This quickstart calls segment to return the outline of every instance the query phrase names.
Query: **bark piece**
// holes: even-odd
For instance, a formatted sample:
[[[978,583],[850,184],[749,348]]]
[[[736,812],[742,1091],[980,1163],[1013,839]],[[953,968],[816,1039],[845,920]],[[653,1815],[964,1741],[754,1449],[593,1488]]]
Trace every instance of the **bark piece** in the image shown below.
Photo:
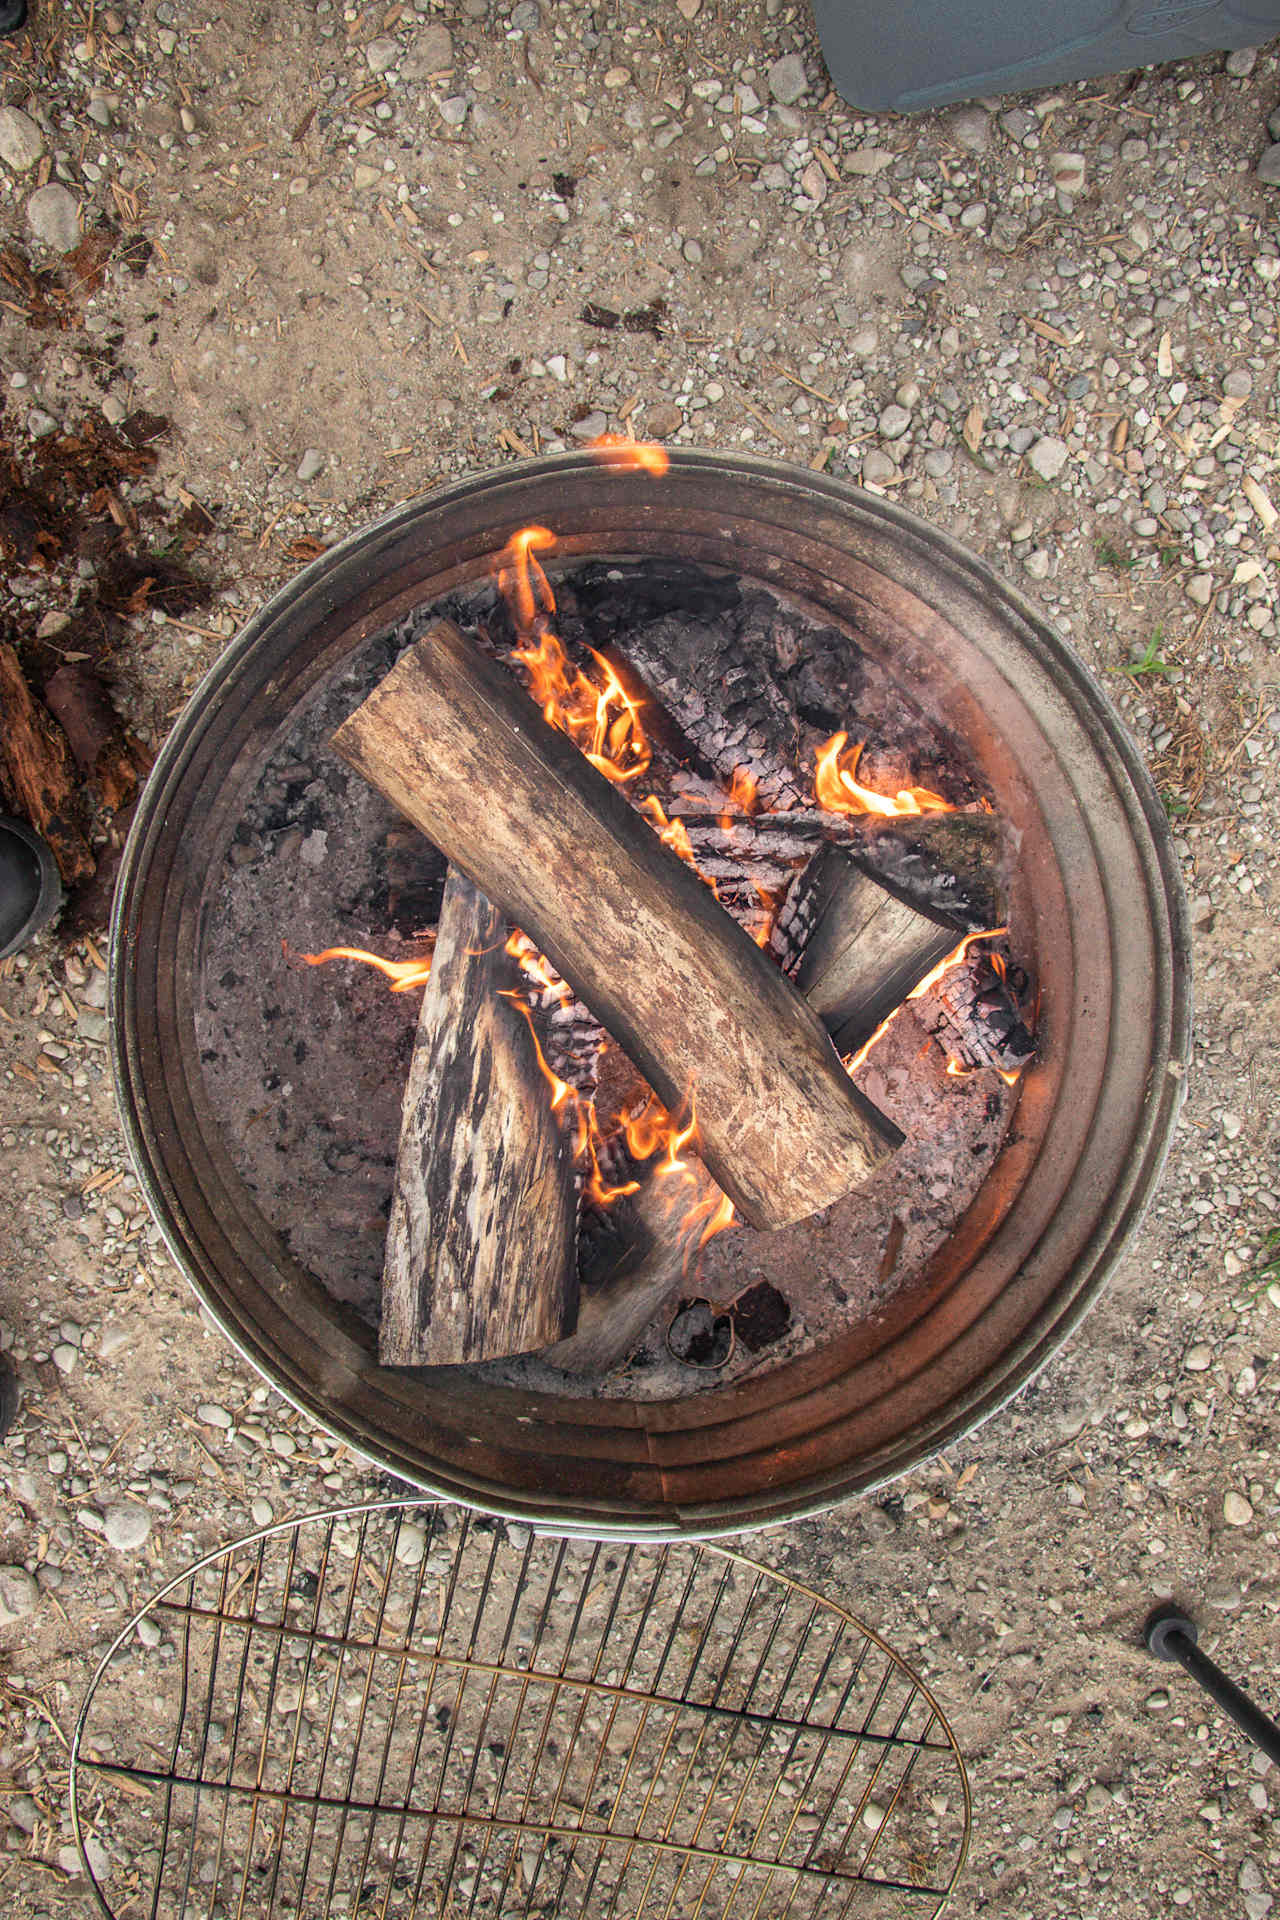
[[[49,844],[64,882],[69,888],[89,878],[95,871],[95,860],[86,837],[80,778],[64,732],[29,690],[14,648],[0,642],[0,790],[8,810],[26,819]]]
[[[904,896],[863,870],[843,849],[827,845],[811,860],[790,906],[789,937],[804,947],[794,979],[844,1055],[856,1050],[960,939],[960,930],[946,920],[919,912]]]
[[[452,871],[446,884],[430,978],[423,999],[407,1086],[385,1258],[379,1352],[383,1365],[450,1366],[541,1348],[564,1335],[576,1312],[576,1201],[570,1140],[551,1108],[548,1086],[538,1065],[533,1035],[522,1010],[502,993],[517,986],[517,969],[503,948],[507,931],[499,914],[463,875]]]
[[[146,769],[146,757],[138,744],[130,739],[103,683],[80,663],[66,663],[50,677],[44,688],[45,703],[66,734],[73,754],[103,811],[109,818],[133,802]]]
[[[530,936],[634,1062],[670,1110],[694,1090],[705,1162],[748,1222],[764,1229],[788,1225],[841,1198],[900,1143],[900,1135],[852,1086],[813,1011],[707,890],[566,737],[548,726],[510,674],[478,652],[449,622],[439,621],[410,649],[334,737],[334,746]]]

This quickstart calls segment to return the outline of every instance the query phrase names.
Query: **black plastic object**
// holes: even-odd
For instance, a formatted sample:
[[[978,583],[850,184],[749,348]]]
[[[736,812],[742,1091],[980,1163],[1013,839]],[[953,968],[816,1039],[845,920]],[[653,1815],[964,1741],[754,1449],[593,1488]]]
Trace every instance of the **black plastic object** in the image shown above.
[[[0,960],[21,949],[52,917],[62,902],[62,888],[52,854],[45,841],[21,820],[0,815]]]
[[[1198,1631],[1194,1622],[1176,1607],[1164,1606],[1155,1610],[1144,1623],[1143,1636],[1150,1651],[1163,1660],[1177,1662],[1229,1716],[1273,1761],[1280,1763],[1280,1726],[1268,1716],[1197,1647]]]
[[[1013,5],[1013,0],[900,0],[888,9],[873,0],[814,0],[814,16],[831,78],[842,95],[854,105],[873,111],[917,112],[973,97],[1011,93],[1261,43],[1280,32],[1280,0],[1107,0],[1070,0],[1056,7]]]
[[[0,36],[13,34],[21,30],[27,22],[28,10],[27,0],[0,0]]]

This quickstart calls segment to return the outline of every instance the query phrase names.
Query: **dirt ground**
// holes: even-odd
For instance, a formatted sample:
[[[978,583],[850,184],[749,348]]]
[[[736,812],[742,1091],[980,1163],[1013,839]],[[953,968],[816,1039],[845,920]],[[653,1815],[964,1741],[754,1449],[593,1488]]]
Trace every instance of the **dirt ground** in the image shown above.
[[[1280,276],[1280,187],[1257,173],[1280,96],[1275,47],[903,120],[862,116],[829,94],[810,24],[795,6],[694,0],[369,5],[34,1],[31,29],[0,44],[0,308],[5,452],[27,476],[68,437],[146,453],[76,492],[61,544],[23,552],[6,524],[0,618],[19,645],[98,653],[137,733],[154,746],[225,638],[304,561],[389,506],[452,478],[612,430],[781,457],[880,487],[969,545],[1035,598],[1120,702],[1167,802],[1193,914],[1198,1011],[1194,1080],[1160,1193],[1101,1305],[1035,1384],[980,1431],[876,1499],[758,1537],[749,1547],[872,1622],[935,1687],[969,1760],[974,1844],[953,1911],[1030,1920],[1233,1914],[1263,1920],[1280,1885],[1272,1771],[1175,1670],[1156,1667],[1135,1638],[1151,1602],[1173,1593],[1200,1618],[1205,1646],[1276,1710],[1280,1256],[1276,767],[1280,749],[1276,284]],[[96,1660],[133,1607],[192,1556],[260,1522],[387,1489],[267,1388],[201,1320],[146,1216],[113,1119],[100,936],[64,949],[48,938],[0,970],[0,1314],[27,1400],[1,1455],[0,1903],[11,1916],[90,1914],[66,1814],[66,1740]]]

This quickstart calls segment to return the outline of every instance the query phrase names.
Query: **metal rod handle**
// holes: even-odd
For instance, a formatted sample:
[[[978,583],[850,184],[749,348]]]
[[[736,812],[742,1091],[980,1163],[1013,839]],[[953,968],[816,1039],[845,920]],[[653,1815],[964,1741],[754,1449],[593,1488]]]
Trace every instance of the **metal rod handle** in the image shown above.
[[[1197,1645],[1198,1631],[1194,1622],[1177,1608],[1165,1605],[1152,1613],[1144,1624],[1143,1637],[1150,1651],[1163,1660],[1177,1662],[1248,1736],[1273,1760],[1280,1764],[1280,1725],[1261,1710]]]

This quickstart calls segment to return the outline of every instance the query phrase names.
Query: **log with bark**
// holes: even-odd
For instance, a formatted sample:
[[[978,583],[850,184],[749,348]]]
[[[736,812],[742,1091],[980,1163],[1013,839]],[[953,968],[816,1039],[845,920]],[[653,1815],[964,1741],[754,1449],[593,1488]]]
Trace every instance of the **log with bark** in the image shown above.
[[[643,819],[564,736],[548,726],[512,677],[442,620],[408,651],[334,738],[335,748],[411,820],[537,943],[673,1112],[693,1089],[706,1165],[749,1223],[766,1228],[786,1226],[843,1196],[891,1152],[902,1137],[852,1086],[818,1019],[771,961],[720,907],[695,872],[666,849]]]
[[[576,1195],[570,1139],[551,1106],[529,1022],[508,994],[518,991],[518,970],[505,950],[507,929],[498,913],[470,882],[454,870],[447,879],[429,981],[423,999],[407,1085],[385,1257],[379,1351],[383,1365],[452,1365],[534,1350],[557,1340],[574,1325],[577,1310]]]

